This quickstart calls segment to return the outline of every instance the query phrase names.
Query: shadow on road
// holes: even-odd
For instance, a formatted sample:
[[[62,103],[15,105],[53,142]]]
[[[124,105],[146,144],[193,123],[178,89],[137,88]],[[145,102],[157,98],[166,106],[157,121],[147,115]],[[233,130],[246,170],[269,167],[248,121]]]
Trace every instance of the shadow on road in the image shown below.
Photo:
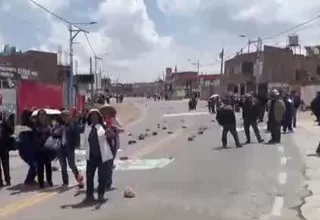
[[[80,209],[92,207],[95,208],[92,211],[100,210],[102,205],[106,203],[108,200],[109,199],[105,199],[104,201],[95,200],[91,200],[89,201],[85,199],[84,199],[80,202],[75,204],[61,205],[60,208],[63,209],[69,209],[67,208],[76,209]]]
[[[218,150],[216,151],[225,150],[237,149],[239,148],[231,147],[216,147],[218,148],[213,148],[213,150]]]
[[[12,195],[17,195],[19,194],[33,192],[38,191],[41,193],[48,193],[52,192],[63,193],[67,191],[76,187],[78,186],[64,187],[66,186],[59,186],[48,188],[41,190],[40,190],[38,185],[37,184],[33,185],[27,185],[23,183],[21,183],[7,188],[8,191],[13,191],[9,194]]]
[[[312,157],[319,157],[319,154],[315,153],[311,153],[313,154],[308,154],[305,156]]]
[[[74,195],[74,197],[78,197],[78,196],[86,193],[86,191],[84,190],[78,190]],[[114,187],[112,187],[108,189],[107,188],[105,192],[109,192],[114,191],[117,189]],[[97,188],[96,187],[95,192],[97,192]]]

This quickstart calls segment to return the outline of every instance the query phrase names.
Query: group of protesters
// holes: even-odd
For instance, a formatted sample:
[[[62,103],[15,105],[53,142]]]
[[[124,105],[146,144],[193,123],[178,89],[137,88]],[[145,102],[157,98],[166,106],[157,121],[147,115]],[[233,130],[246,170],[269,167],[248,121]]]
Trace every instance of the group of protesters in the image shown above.
[[[98,200],[104,200],[104,192],[112,187],[112,178],[114,166],[114,159],[120,146],[119,135],[124,129],[117,116],[117,112],[115,108],[107,103],[98,108],[94,108],[80,112],[75,108],[69,110],[65,109],[61,109],[58,114],[54,114],[47,109],[28,110],[24,110],[21,117],[21,122],[22,126],[18,135],[14,136],[14,122],[1,117],[0,158],[2,165],[4,175],[4,179],[7,186],[11,186],[10,174],[9,151],[14,150],[18,150],[21,158],[29,167],[24,183],[27,185],[38,185],[40,189],[53,186],[52,173],[52,161],[58,158],[62,177],[62,186],[69,186],[68,167],[69,166],[77,182],[79,188],[84,188],[84,174],[80,173],[75,162],[75,149],[84,147],[86,154],[86,200],[94,200],[94,178],[96,170],[98,174]],[[0,168],[0,188],[5,186],[2,177],[2,173]],[[84,142],[81,142],[81,133],[84,137]],[[46,184],[44,180],[44,173],[46,173]]]
[[[216,118],[219,124],[223,127],[222,136],[222,141],[223,147],[227,147],[227,133],[230,132],[234,138],[237,147],[242,147],[238,135],[236,128],[236,119],[235,112],[240,112],[240,108],[242,108],[242,115],[243,123],[246,139],[246,144],[251,143],[250,132],[250,127],[252,127],[258,142],[260,143],[264,142],[260,134],[258,123],[263,121],[265,112],[268,112],[267,131],[271,132],[271,138],[268,144],[273,144],[280,143],[281,139],[281,126],[283,133],[289,132],[293,132],[293,127],[296,127],[297,116],[297,112],[302,102],[300,98],[293,90],[291,94],[273,89],[270,93],[268,98],[264,99],[255,95],[254,93],[247,93],[241,97],[230,94],[222,98],[217,96],[209,100],[209,109],[213,114],[218,108]]]

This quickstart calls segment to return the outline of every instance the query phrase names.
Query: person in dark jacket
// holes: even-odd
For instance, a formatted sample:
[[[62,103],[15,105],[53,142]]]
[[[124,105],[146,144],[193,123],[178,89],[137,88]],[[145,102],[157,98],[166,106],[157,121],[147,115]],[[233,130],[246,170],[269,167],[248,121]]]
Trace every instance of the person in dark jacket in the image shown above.
[[[293,132],[292,124],[293,118],[294,108],[292,100],[289,95],[290,94],[286,94],[284,98],[285,110],[285,112],[283,118],[283,132],[286,133],[288,129],[290,131],[288,132]]]
[[[88,114],[88,124],[85,129],[84,136],[85,143],[87,164],[86,169],[87,184],[86,197],[86,201],[91,202],[94,198],[94,178],[95,172],[98,168],[98,198],[100,202],[105,201],[104,196],[108,179],[106,179],[110,177],[110,173],[112,173],[112,163],[113,157],[112,152],[108,144],[106,134],[106,128],[103,122],[103,118],[101,114],[98,109],[91,109]]]
[[[320,91],[319,91],[314,99],[313,99],[311,103],[310,102],[312,113],[315,115],[316,119],[317,123],[318,121],[318,125],[320,125]]]
[[[225,149],[227,146],[227,135],[229,131],[231,133],[233,137],[237,148],[239,148],[243,146],[240,144],[238,134],[236,128],[236,121],[235,114],[233,108],[230,104],[230,102],[229,100],[225,100],[223,105],[219,108],[217,112],[216,119],[221,126],[223,127],[222,136],[222,144]]]
[[[48,139],[51,135],[51,129],[48,123],[48,117],[45,111],[46,110],[40,109],[37,114],[36,118],[36,122],[34,126],[33,127],[33,144],[35,151],[35,155],[37,166],[37,171],[38,181],[40,188],[44,188],[45,187],[44,180],[44,169],[46,172],[46,176],[48,185],[51,187],[53,186],[52,177],[52,167],[51,163],[52,157],[52,152],[48,149],[45,146],[45,144]]]
[[[268,105],[268,121],[271,134],[271,139],[268,144],[273,144],[280,143],[281,139],[281,126],[284,114],[286,109],[285,110],[285,105],[281,96],[280,95],[279,91],[275,89],[274,88],[271,92],[271,99]]]
[[[259,106],[254,99],[251,94],[247,93],[245,97],[245,100],[242,106],[242,115],[244,124],[244,128],[247,141],[246,142],[247,144],[251,142],[250,133],[250,127],[252,127],[259,143],[261,143],[264,141],[261,137],[257,124],[257,122],[259,115],[259,110],[260,112]]]
[[[21,159],[29,165],[28,173],[24,182],[27,185],[35,185],[36,183],[35,178],[37,173],[36,172],[37,167],[35,158],[35,154],[33,146],[33,134],[32,129],[34,125],[33,121],[31,119],[32,111],[26,109],[22,114],[21,119],[21,125],[23,126],[23,130],[19,133],[18,138],[19,142],[18,143],[18,148]]]
[[[72,171],[78,183],[79,189],[84,187],[83,179],[84,180],[83,176],[82,176],[77,168],[75,161],[75,150],[79,143],[78,138],[77,138],[80,134],[84,132],[84,125],[80,124],[79,120],[75,120],[71,117],[71,113],[66,110],[61,113],[62,124],[58,125],[54,132],[54,135],[59,138],[60,138],[61,142],[61,146],[57,153],[61,169],[62,178],[64,187],[69,185],[69,179],[68,175],[67,166],[68,164]]]
[[[0,118],[1,122],[0,127],[1,128],[0,135],[0,162],[1,160],[0,169],[0,187],[4,186],[2,175],[2,170],[3,169],[4,178],[7,186],[11,186],[10,167],[10,162],[9,151],[14,149],[14,145],[13,147],[14,143],[13,140],[11,136],[14,132],[14,121],[10,121],[12,120],[12,115],[11,118],[6,118],[2,111],[2,113]]]

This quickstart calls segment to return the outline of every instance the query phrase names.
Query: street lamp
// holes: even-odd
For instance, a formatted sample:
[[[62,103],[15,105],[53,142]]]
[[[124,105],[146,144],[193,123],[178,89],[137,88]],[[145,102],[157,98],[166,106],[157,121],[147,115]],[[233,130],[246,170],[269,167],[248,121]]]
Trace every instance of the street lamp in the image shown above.
[[[250,37],[247,37],[249,36],[242,34],[237,35],[242,38],[248,38],[248,54],[250,51],[250,46],[252,42],[251,43]]]

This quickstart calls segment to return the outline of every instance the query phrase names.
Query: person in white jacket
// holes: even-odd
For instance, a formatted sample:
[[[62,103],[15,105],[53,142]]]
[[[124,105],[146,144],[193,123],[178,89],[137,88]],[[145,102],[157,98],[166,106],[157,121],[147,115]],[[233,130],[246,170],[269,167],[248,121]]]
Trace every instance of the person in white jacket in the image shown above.
[[[98,201],[104,201],[105,187],[112,179],[112,169],[113,155],[110,147],[107,141],[106,128],[103,122],[103,118],[98,109],[91,109],[88,114],[88,123],[86,126],[84,134],[85,136],[85,146],[87,163],[86,167],[87,185],[86,196],[86,200],[90,201],[94,200],[94,177],[96,169],[98,169]]]

